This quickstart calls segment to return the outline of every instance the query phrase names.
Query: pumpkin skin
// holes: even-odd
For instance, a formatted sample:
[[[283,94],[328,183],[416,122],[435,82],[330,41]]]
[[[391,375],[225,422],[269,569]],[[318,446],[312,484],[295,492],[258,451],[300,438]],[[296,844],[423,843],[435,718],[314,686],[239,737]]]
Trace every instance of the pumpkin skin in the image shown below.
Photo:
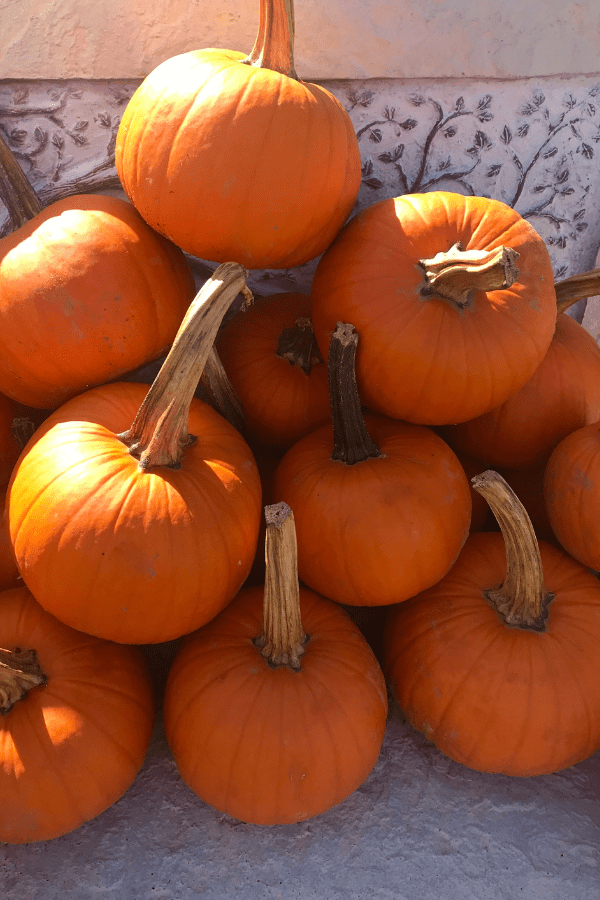
[[[113,804],[131,785],[145,758],[154,722],[154,699],[148,667],[140,650],[86,636],[68,627],[43,610],[25,587],[0,593],[0,646],[9,649],[16,647],[35,649],[42,669],[48,678],[46,686],[35,687],[0,720],[0,793],[4,810],[0,822],[0,841],[19,843],[49,840],[73,830]]]
[[[600,348],[592,336],[578,323],[566,314],[560,314],[557,319],[555,333],[547,353],[537,370],[522,388],[502,405],[479,417],[460,424],[446,426],[442,435],[454,449],[487,460],[490,467],[519,469],[545,465],[552,451],[563,438],[577,429],[600,420]]]
[[[8,484],[13,467],[20,454],[21,449],[15,437],[12,432],[12,425],[17,412],[16,406],[9,398],[0,393],[0,487],[4,485]]]
[[[331,419],[327,367],[323,362],[313,364],[308,375],[299,366],[278,355],[279,338],[284,330],[293,328],[298,318],[311,318],[310,297],[299,293],[284,293],[262,298],[230,320],[220,332],[216,344],[222,362],[244,409],[249,440],[275,447],[288,447]]]
[[[540,542],[546,589],[556,595],[549,605],[545,633],[506,626],[482,592],[503,582],[506,571],[505,545],[501,534],[472,534],[451,571],[438,584],[392,610],[386,628],[384,669],[395,695],[409,721],[451,759],[478,771],[521,776],[544,774],[560,770],[589,757],[600,745],[600,687],[597,657],[600,634],[600,585],[595,577],[561,551]]]
[[[340,607],[306,588],[300,588],[301,615],[305,632],[310,636],[298,672],[284,666],[272,668],[252,641],[262,632],[263,587],[257,586],[243,590],[215,620],[184,640],[169,674],[164,704],[165,732],[183,779],[199,797],[221,811],[247,822],[264,825],[299,822],[317,815],[342,801],[366,779],[378,758],[386,726],[387,702],[385,683],[377,661],[359,631]]]
[[[244,64],[246,54],[228,50],[206,49],[177,56],[159,65],[142,83],[125,108],[116,140],[116,168],[124,190],[146,221],[192,255],[220,262],[235,260],[250,269],[295,267],[316,257],[331,243],[352,210],[360,185],[360,155],[354,128],[342,105],[325,89],[272,70]]]
[[[512,209],[498,201],[441,192],[401,196],[375,203],[350,221],[319,262],[311,288],[314,330],[322,355],[326,359],[330,337],[338,321],[353,323],[361,338],[357,358],[357,384],[364,405],[393,418],[425,424],[438,425],[465,421],[495,408],[523,386],[543,360],[555,330],[556,300],[551,263],[545,244],[535,230]],[[459,310],[434,295],[424,301],[420,292],[425,280],[419,261],[448,250],[459,241],[464,250],[492,250],[506,245],[518,252],[519,279],[508,289],[475,292],[472,307]]]
[[[55,202],[0,242],[0,391],[28,406],[51,410],[87,388],[112,380],[162,355],[168,348],[195,293],[194,278],[182,252],[150,229],[129,202],[108,196],[82,195]]]
[[[45,421],[26,447],[14,471],[7,499],[9,528],[17,562],[23,578],[42,606],[67,624],[88,633],[126,643],[149,643],[167,641],[193,630],[213,617],[236,594],[249,571],[255,554],[261,507],[260,482],[252,453],[238,432],[206,403],[193,399],[188,420],[189,433],[200,438],[184,452],[180,470],[166,466],[144,471],[116,435],[128,430],[147,392],[146,385],[119,383],[96,388],[68,402]]]
[[[348,465],[331,459],[334,443],[331,425],[321,427],[288,450],[275,472],[273,495],[276,502],[285,501],[295,512],[299,578],[312,589],[344,605],[379,606],[400,602],[439,580],[454,562],[468,534],[472,507],[469,486],[464,470],[446,443],[428,428],[397,422],[368,412],[365,417],[368,432],[383,456]]]
[[[595,570],[600,570],[600,530],[598,522],[598,513],[600,498],[600,423],[596,422],[576,430],[561,441],[550,456],[544,475],[544,499],[551,527],[560,543],[568,553],[583,564]]]

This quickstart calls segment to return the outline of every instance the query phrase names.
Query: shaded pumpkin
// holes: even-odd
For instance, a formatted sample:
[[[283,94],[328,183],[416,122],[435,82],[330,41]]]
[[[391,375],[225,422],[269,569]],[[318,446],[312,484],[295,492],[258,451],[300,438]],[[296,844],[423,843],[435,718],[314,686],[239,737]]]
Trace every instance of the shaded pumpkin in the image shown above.
[[[353,322],[362,342],[357,357],[357,382],[364,405],[393,418],[432,425],[462,422],[495,408],[522,387],[542,361],[552,338],[557,317],[552,268],[545,242],[533,228],[512,209],[499,201],[441,192],[401,196],[373,204],[351,220],[319,261],[311,288],[314,331],[323,356],[327,356],[329,341],[338,321]]]
[[[250,441],[278,447],[288,447],[330,419],[330,411],[327,369],[314,338],[311,320],[310,297],[299,293],[281,293],[262,298],[230,320],[221,331],[217,339],[217,348],[224,367],[241,402],[246,420],[247,436]]]
[[[0,593],[0,790],[3,811],[0,821],[0,841],[17,844],[52,839],[75,829],[115,803],[132,783],[146,756],[154,720],[154,699],[148,667],[140,650],[81,634],[58,621],[40,607],[25,587]]]
[[[562,439],[575,430],[600,419],[600,348],[592,336],[574,319],[562,312],[558,315],[555,332],[547,352],[539,366],[523,387],[500,406],[474,419],[444,428],[443,435],[453,448],[488,461],[492,467],[520,469],[545,465],[552,451]],[[590,282],[591,272],[580,277],[585,296],[595,288]],[[581,297],[575,293],[574,278],[569,280],[573,302]],[[596,290],[600,289],[600,275],[596,272]]]
[[[600,501],[600,421],[576,430],[562,440],[551,455],[544,472],[544,500],[550,524],[560,543],[571,556],[593,569],[600,572],[600,525],[598,513]]]

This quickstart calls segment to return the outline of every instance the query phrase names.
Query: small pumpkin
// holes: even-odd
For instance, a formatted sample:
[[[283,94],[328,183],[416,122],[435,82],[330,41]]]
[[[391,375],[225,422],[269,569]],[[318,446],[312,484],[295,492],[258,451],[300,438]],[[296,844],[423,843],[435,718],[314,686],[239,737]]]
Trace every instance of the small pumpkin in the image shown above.
[[[0,240],[0,391],[28,406],[51,410],[92,386],[112,380],[165,354],[194,295],[194,278],[182,252],[147,226],[131,204],[119,198],[101,195],[77,195],[55,202],[43,210],[30,187],[28,193],[17,192],[10,212],[20,227]],[[0,181],[12,183],[18,164],[0,137]]]
[[[474,479],[474,485],[488,500],[504,533],[471,534],[451,571],[436,585],[394,608],[386,625],[384,669],[396,698],[411,724],[453,760],[478,771],[520,776],[540,775],[558,771],[589,757],[600,748],[600,681],[598,677],[598,647],[600,639],[600,583],[587,569],[550,544],[537,543],[529,518],[511,490],[496,472],[486,472]]]
[[[330,419],[330,410],[327,368],[314,338],[311,319],[310,297],[299,293],[281,293],[262,298],[230,320],[221,331],[217,339],[217,348],[222,362],[243,407],[249,440],[274,447],[288,447]]]
[[[338,321],[353,322],[362,342],[357,359],[357,380],[363,404],[388,416],[421,424],[439,425],[466,421],[497,407],[523,386],[540,364],[550,344],[555,327],[556,308],[551,261],[542,237],[518,213],[498,200],[435,191],[376,202],[353,218],[324,254],[317,267],[311,289],[314,331],[323,357],[327,356],[329,341]]]
[[[221,614],[205,627],[184,639],[168,677],[164,706],[165,732],[182,778],[203,801],[242,821],[263,825],[293,823],[313,817],[340,803],[364,781],[377,761],[385,732],[387,708],[385,683],[378,663],[358,629],[339,606],[299,584],[296,570],[293,514],[284,503],[267,507],[267,575],[264,587],[245,588]]]
[[[78,827],[111,806],[130,787],[146,756],[154,720],[154,699],[148,667],[140,650],[84,635],[64,625],[40,607],[25,587],[0,593],[0,790],[2,801],[0,841],[16,844],[53,839]]]
[[[192,396],[223,315],[240,290],[245,290],[246,270],[236,264],[220,266],[192,303],[172,348],[148,393],[142,384],[115,383],[96,388],[69,401],[47,419],[30,440],[14,470],[7,499],[10,534],[21,576],[43,607],[76,629],[124,643],[167,642],[207,622],[236,594],[250,570],[255,553],[261,509],[260,483],[254,457],[239,432],[209,406]]]
[[[439,580],[454,562],[468,534],[471,512],[470,488],[463,469],[448,445],[429,428],[391,420],[372,413],[363,416],[354,376],[354,364],[359,338],[352,325],[339,323],[329,349],[330,392],[334,425],[322,426],[289,449],[275,471],[273,498],[288,503],[295,511],[300,579],[309,587],[342,604],[364,606],[380,606],[400,602]]]
[[[293,0],[261,0],[257,41],[250,55],[230,50],[204,49],[175,56],[158,66],[141,84],[124,110],[116,141],[116,167],[125,192],[148,223],[192,255],[222,263],[233,258],[249,268],[283,268],[297,266],[320,255],[334,238],[354,206],[360,184],[360,153],[352,122],[340,102],[322,86],[301,81],[295,72],[293,53],[294,27]]]

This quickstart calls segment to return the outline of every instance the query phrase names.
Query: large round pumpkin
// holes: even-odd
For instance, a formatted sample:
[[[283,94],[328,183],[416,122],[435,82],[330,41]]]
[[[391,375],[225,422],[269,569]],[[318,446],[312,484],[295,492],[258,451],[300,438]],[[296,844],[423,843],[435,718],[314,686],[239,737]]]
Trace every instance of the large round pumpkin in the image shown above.
[[[339,325],[331,343],[329,364],[332,375],[333,425],[322,426],[289,449],[275,471],[273,498],[288,503],[294,510],[297,531],[299,575],[305,585],[340,603],[363,606],[380,606],[400,602],[439,580],[454,562],[469,532],[471,500],[466,474],[450,447],[428,427],[394,421],[372,413],[362,417],[354,376],[354,356],[359,338],[351,325]]]
[[[453,568],[438,584],[393,609],[386,627],[384,668],[395,695],[409,721],[450,758],[478,771],[524,776],[551,773],[585,759],[600,748],[600,681],[598,677],[598,648],[600,640],[600,586],[597,579],[573,559],[546,543],[537,546],[528,517],[497,474],[491,471],[474,480],[493,504],[504,534],[471,534]]]
[[[298,584],[293,544],[293,517],[284,503],[267,510],[267,578],[264,587],[246,587],[214,621],[185,639],[169,673],[164,708],[166,734],[182,777],[200,798],[233,817],[256,824],[294,823],[318,815],[346,798],[366,779],[378,757],[386,726],[387,700],[384,678],[372,650],[344,611],[336,604]],[[282,531],[275,565],[272,551],[277,529]]]
[[[194,278],[181,251],[149,228],[129,202],[108,196],[80,195],[55,202],[0,242],[0,391],[28,406],[51,409],[90,387],[112,380],[165,354],[194,295]]]
[[[221,317],[245,281],[242,267],[222,265],[192,304],[177,338],[150,391],[142,384],[117,383],[96,388],[67,402],[44,422],[26,447],[14,471],[7,500],[10,533],[21,575],[40,603],[62,621],[82,631],[127,643],[163,642],[189,632],[212,618],[238,591],[253,563],[258,532],[261,500],[260,483],[253,455],[240,434],[208,405],[192,396]]]
[[[116,141],[116,167],[125,191],[147,222],[192,255],[221,262],[233,259],[250,268],[297,266],[319,255],[334,238],[354,206],[360,183],[360,156],[353,126],[340,102],[323,87],[301,81],[295,73],[293,59],[293,9],[291,0],[261,0],[260,25],[256,44],[250,56],[238,51],[207,49],[181,54],[161,64],[142,82],[124,112]]]
[[[131,785],[146,755],[154,719],[154,698],[148,669],[142,651],[84,635],[68,627],[40,608],[26,587],[0,593],[0,794],[2,798],[0,841],[19,843],[48,840],[71,831],[112,805]]]
[[[356,367],[362,403],[393,418],[434,425],[465,421],[496,407],[522,387],[542,361],[554,333],[557,312],[551,263],[545,244],[533,227],[512,209],[499,201],[442,192],[432,192],[379,201],[352,219],[319,262],[311,289],[314,331],[324,358],[337,321],[352,322],[361,338]]]

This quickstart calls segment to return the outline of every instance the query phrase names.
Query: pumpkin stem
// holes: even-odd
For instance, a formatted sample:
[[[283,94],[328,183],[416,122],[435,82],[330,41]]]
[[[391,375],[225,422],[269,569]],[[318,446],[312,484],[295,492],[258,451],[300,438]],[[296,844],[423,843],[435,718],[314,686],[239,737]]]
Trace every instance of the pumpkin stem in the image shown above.
[[[297,562],[297,546],[293,512],[286,503],[282,502],[265,507],[266,530],[265,551],[266,567],[263,610],[263,632],[254,642],[272,667],[286,665],[292,669],[299,670],[301,657],[308,639],[302,627],[300,612],[300,601]]]
[[[328,361],[329,386],[334,438],[334,448],[330,459],[341,461],[348,465],[353,465],[371,458],[378,458],[383,455],[368,433],[362,412],[356,381],[356,370],[355,366],[358,335],[353,325],[338,322],[330,343]]]
[[[600,267],[587,272],[572,276],[554,284],[557,300],[557,314],[563,313],[579,300],[593,296],[600,293]]]
[[[545,589],[540,551],[533,527],[525,509],[506,481],[496,472],[489,470],[470,479],[474,489],[486,499],[499,524],[505,541],[507,568],[505,580],[500,586],[484,591],[485,595],[508,625],[540,632],[545,631],[549,604],[555,595]]]
[[[0,135],[0,198],[6,207],[15,230],[30,220],[42,210],[42,205],[11,150]]]
[[[244,430],[246,424],[244,411],[240,400],[224,368],[216,349],[212,347],[200,380],[200,392],[205,400],[240,432]]]
[[[310,375],[312,366],[325,363],[316,342],[311,319],[306,317],[299,317],[292,328],[284,329],[280,336],[277,351],[277,356],[287,360],[291,365],[299,367],[306,375]]]
[[[247,271],[238,263],[224,263],[217,268],[210,279],[205,283],[190,305],[175,338],[173,345],[140,408],[130,429],[117,437],[129,447],[129,452],[139,460],[140,468],[148,469],[160,466],[180,467],[184,449],[197,439],[187,431],[189,408],[200,377],[203,371],[221,321],[227,310],[240,291],[248,298],[252,294],[246,286]]]
[[[425,282],[420,292],[422,299],[441,298],[458,309],[473,308],[475,291],[492,291],[510,287],[517,280],[519,273],[515,263],[519,255],[515,250],[503,246],[491,251],[472,250],[464,251],[458,242],[446,252],[440,252],[433,258],[420,260],[420,264],[424,271]]]
[[[30,690],[47,682],[47,677],[43,672],[38,662],[35,649],[25,650],[18,648],[10,650],[0,648],[0,715],[4,716],[8,714],[16,702],[25,698]]]
[[[259,24],[257,37],[253,49],[243,63],[261,68],[265,68],[275,71],[294,79],[299,80],[295,70],[294,61],[294,41],[295,29],[293,0],[260,0]]]

